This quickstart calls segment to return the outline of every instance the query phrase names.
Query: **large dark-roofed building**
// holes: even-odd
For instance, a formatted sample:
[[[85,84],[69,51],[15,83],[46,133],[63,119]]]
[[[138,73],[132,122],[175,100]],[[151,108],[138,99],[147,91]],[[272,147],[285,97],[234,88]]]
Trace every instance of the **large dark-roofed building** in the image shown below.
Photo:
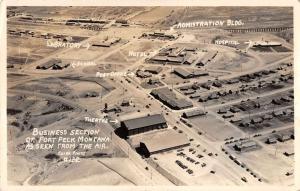
[[[166,87],[158,89],[156,89],[152,90],[151,93],[155,98],[159,100],[166,105],[172,109],[178,110],[193,107],[193,103],[183,98],[177,98],[176,94],[171,90]]]
[[[40,69],[45,70],[52,68],[54,70],[60,70],[66,68],[71,64],[67,63],[63,63],[61,59],[52,59],[47,62],[37,66],[36,69]]]
[[[185,79],[190,78],[194,77],[192,75],[192,74],[184,69],[180,68],[175,68],[174,71],[174,73]]]
[[[197,70],[190,71],[182,68],[175,68],[174,71],[174,73],[181,77],[181,78],[185,79],[197,77],[210,75],[208,73],[203,71]]]
[[[124,134],[124,136],[128,136],[137,134],[142,133],[156,129],[167,128],[167,124],[165,118],[160,114],[156,114],[152,115],[136,118],[121,121],[121,127],[122,131]]]

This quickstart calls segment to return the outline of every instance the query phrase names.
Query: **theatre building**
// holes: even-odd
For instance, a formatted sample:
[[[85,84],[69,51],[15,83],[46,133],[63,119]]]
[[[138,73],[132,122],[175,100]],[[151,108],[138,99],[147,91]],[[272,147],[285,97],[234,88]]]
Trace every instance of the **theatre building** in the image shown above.
[[[153,114],[155,115],[150,115],[142,117],[121,121],[121,125],[120,129],[124,137],[125,137],[137,134],[142,133],[156,129],[160,129],[167,128],[167,123],[163,115],[159,114]]]

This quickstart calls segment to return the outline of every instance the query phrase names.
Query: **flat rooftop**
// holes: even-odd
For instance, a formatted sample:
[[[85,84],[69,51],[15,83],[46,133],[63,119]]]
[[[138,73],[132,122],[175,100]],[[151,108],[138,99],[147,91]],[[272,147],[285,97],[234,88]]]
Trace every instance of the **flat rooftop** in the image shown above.
[[[166,123],[166,121],[163,115],[159,114],[155,114],[153,115],[152,115],[136,118],[125,120],[120,123],[122,123],[126,126],[128,130],[137,129],[143,127],[159,124]]]

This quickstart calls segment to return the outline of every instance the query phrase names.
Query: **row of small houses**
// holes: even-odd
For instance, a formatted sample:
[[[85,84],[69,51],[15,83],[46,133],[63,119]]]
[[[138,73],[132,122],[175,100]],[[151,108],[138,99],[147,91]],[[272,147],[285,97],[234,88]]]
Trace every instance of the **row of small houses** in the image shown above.
[[[293,101],[293,96],[292,94],[289,96],[284,96],[277,98],[271,100],[273,101],[266,100],[263,102],[259,102],[253,101],[255,100],[245,102],[242,101],[240,104],[232,106],[229,109],[225,108],[220,108],[218,111],[219,114],[224,114],[228,112],[229,111],[233,113],[236,113],[240,111],[246,111],[253,108],[259,108],[264,105],[268,105],[272,103],[278,105],[280,105],[284,103],[285,102],[289,102]]]
[[[203,83],[195,83],[191,85],[183,86],[179,88],[181,92],[182,91],[195,90],[199,90],[201,87],[206,89],[209,90],[211,89],[211,86],[218,87],[218,88],[222,87],[222,84],[218,81],[213,81],[215,82],[210,81],[209,82]],[[205,76],[209,75],[208,73],[201,71],[195,71],[191,72],[192,74],[193,75],[198,77],[199,76]],[[191,77],[191,74],[186,74],[188,75],[187,76]],[[174,71],[175,73],[175,70]]]
[[[262,77],[262,75],[267,75],[271,73],[275,73],[277,71],[273,70],[265,70],[251,74],[249,74],[227,80],[223,80],[209,81],[205,83],[195,83],[192,85],[179,87],[181,91],[186,91],[190,89],[196,90],[200,89],[200,87],[210,90],[212,86],[219,88],[223,87],[223,84],[235,84],[241,82],[249,82],[253,80],[257,77]],[[208,75],[208,73],[201,71],[196,71],[190,72],[180,68],[180,69],[175,68],[173,73],[175,73],[183,78],[188,78],[202,76],[204,75]],[[259,81],[257,86],[255,84],[251,86],[246,84],[239,87],[243,89],[243,90],[247,90],[252,88],[250,87],[261,87],[265,86],[269,84],[273,84],[273,82],[271,82]],[[222,92],[224,93],[219,93],[218,92],[219,96],[224,95],[226,95],[226,91]],[[228,94],[232,93],[232,90],[228,91],[227,92]],[[279,79],[281,82],[280,78]]]
[[[221,97],[227,96],[228,95],[235,94],[240,95],[241,92],[252,91],[253,91],[264,88],[276,88],[276,86],[280,87],[283,85],[279,83],[281,82],[261,82],[261,83],[249,85],[243,85],[239,87],[240,89],[235,91],[231,90],[226,90],[214,92],[211,93],[205,97],[204,97],[199,98],[199,102],[205,102],[209,100],[218,99]],[[209,90],[210,89],[210,85],[208,85],[207,83],[200,86],[203,87]],[[214,83],[216,87],[220,87],[222,86],[221,83]],[[200,95],[198,96],[200,97]]]
[[[141,36],[141,37],[146,38],[158,39],[169,40],[173,40],[177,39],[179,35],[174,33],[174,34],[163,32],[150,32],[148,33],[143,33]]]
[[[233,28],[223,29],[228,31],[230,32],[237,33],[256,32],[278,32],[294,28],[292,27],[270,27],[266,28],[238,28],[240,29]]]
[[[294,135],[294,131],[290,131],[290,132],[283,133],[279,133],[268,137],[266,141],[265,142],[265,143],[270,144],[274,144],[278,141],[280,142],[284,142],[295,138]]]
[[[83,22],[83,21],[71,20],[73,21],[67,21],[67,25],[76,25],[81,27],[79,28],[85,29],[97,31],[104,30],[108,28],[104,26],[110,22],[108,21],[101,21],[95,22],[97,21],[92,21],[88,20]],[[119,19],[114,22],[117,24],[121,24],[121,26],[129,26],[128,21],[123,19]]]
[[[104,30],[104,28],[105,30],[104,25],[100,25],[86,24],[88,25],[84,25],[80,26],[80,28],[85,29],[97,31]]]
[[[70,20],[66,20],[65,24],[68,25],[77,25],[92,24],[98,24],[103,25],[101,24],[106,24],[109,22],[105,20],[100,20],[84,19],[68,19]]]
[[[255,117],[251,119],[242,119],[244,120],[238,119],[233,120],[230,122],[237,122],[242,121],[239,124],[239,126],[243,127],[247,127],[251,124],[259,124],[267,120],[271,120],[275,117],[278,118],[276,117],[286,116],[290,116],[294,114],[294,111],[291,109],[287,109],[285,110],[275,111],[270,114],[264,114],[264,115],[260,117],[260,116]]]
[[[193,52],[197,50],[195,49],[190,49],[184,48],[178,49],[180,48],[174,49],[176,48],[171,49],[170,51],[170,48],[166,50],[165,49],[161,50],[158,54],[151,58],[150,61],[154,63],[165,64],[181,65],[182,64],[190,65],[194,64],[198,66],[203,66],[207,64],[208,62],[212,61],[215,56],[217,55],[218,51],[210,51],[206,53],[203,57],[198,57],[195,55],[187,54],[187,52]]]
[[[47,33],[48,32],[43,33],[29,30],[17,30],[9,29],[8,32],[8,34],[12,35],[21,36],[29,36],[38,38],[51,39],[56,39],[61,41],[70,42],[73,40],[72,36],[63,35],[59,34]]]

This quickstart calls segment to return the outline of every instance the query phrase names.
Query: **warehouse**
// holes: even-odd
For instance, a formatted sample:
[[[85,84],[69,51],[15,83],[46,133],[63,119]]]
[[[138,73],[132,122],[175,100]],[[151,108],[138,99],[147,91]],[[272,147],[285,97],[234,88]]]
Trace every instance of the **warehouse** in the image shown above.
[[[146,72],[148,72],[154,74],[158,74],[164,69],[162,67],[156,66],[151,66],[147,67],[143,70]]]
[[[197,92],[195,91],[197,90],[190,89],[188,90],[187,90],[181,93],[184,93],[184,95],[191,95]]]
[[[92,43],[92,46],[101,47],[109,47],[121,41],[121,38],[110,38],[112,39],[108,39],[101,41],[103,42],[96,42]]]
[[[162,62],[166,62],[167,61],[167,57],[165,56],[157,55],[153,57],[152,56],[151,61]]]
[[[148,157],[151,155],[168,151],[180,148],[187,146],[191,145],[190,144],[186,136],[182,134],[179,134],[173,131],[168,131],[166,132],[158,133],[150,139],[146,139],[141,142],[140,141],[140,146],[141,154],[146,157]]]
[[[182,78],[187,79],[188,78],[192,78],[193,77],[192,74],[184,69],[180,68],[175,68],[174,71],[174,73],[181,77]]]
[[[193,106],[192,102],[185,100],[187,99],[181,98],[177,98],[175,93],[171,90],[166,87],[158,89],[156,89],[151,91],[151,95],[152,95],[157,99],[159,100],[166,105],[172,109],[178,110],[188,108],[193,107]]]
[[[194,94],[190,95],[190,98],[193,99],[201,97],[202,93],[203,92],[195,92]]]
[[[183,64],[181,63],[185,60],[184,59],[183,57],[175,57],[159,56],[155,56],[153,57],[149,60],[162,64],[168,64],[166,63],[177,65]]]
[[[70,25],[83,24],[88,24],[86,23],[91,24],[104,24],[108,22],[100,20],[84,19],[70,19],[66,21],[66,25]]]
[[[182,116],[182,117],[187,118],[195,117],[198,116],[202,116],[207,114],[208,113],[200,109],[195,109],[197,110],[188,111],[183,113]]]
[[[159,32],[154,32],[144,33],[143,32],[142,37],[146,37],[154,39],[170,40],[174,40],[177,39],[179,35],[175,33],[165,32],[157,31]]]
[[[118,19],[114,22],[117,23],[124,24],[128,24],[128,21],[124,19]]]
[[[248,141],[236,143],[234,146],[234,149],[241,152],[245,152],[256,148],[258,147],[257,143],[251,140],[248,140]]]
[[[185,60],[183,64],[190,65],[192,65],[196,59],[195,57],[191,56],[187,56],[186,55]]]
[[[122,121],[121,122],[120,132],[121,132],[124,137],[125,137],[137,134],[142,133],[153,130],[158,129],[167,128],[167,123],[163,115],[159,114],[153,114],[155,115],[150,115],[142,117],[130,119]]]
[[[36,69],[39,69],[46,70],[51,68],[55,70],[62,69],[67,67],[71,64],[64,64],[63,65],[62,60],[58,59],[52,59],[47,62],[43,64],[37,66]]]
[[[183,63],[184,59],[183,57],[168,57],[167,59],[168,63],[172,64],[176,64],[174,65],[178,64],[178,65]]]
[[[174,73],[181,77],[181,78],[185,79],[198,77],[202,76],[206,76],[210,75],[206,72],[201,71],[199,70],[189,71],[182,68],[175,68],[174,71]]]

